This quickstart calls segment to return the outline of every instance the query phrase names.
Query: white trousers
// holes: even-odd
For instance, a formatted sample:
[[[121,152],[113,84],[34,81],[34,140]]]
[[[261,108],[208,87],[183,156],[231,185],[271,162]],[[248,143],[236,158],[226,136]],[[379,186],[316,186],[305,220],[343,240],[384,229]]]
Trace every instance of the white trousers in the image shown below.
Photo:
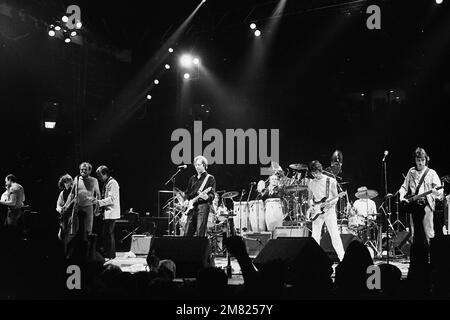
[[[425,213],[423,220],[423,227],[425,232],[425,236],[428,243],[430,242],[430,239],[434,238],[435,233],[434,233],[433,212],[431,208],[427,205],[424,209]],[[414,225],[412,217],[410,217],[412,238],[414,235]]]
[[[330,208],[328,211],[318,217],[312,224],[312,236],[320,246],[320,244],[322,227],[324,222],[331,237],[332,244],[341,262],[344,256],[344,250],[341,238],[338,229],[336,212],[334,208]]]

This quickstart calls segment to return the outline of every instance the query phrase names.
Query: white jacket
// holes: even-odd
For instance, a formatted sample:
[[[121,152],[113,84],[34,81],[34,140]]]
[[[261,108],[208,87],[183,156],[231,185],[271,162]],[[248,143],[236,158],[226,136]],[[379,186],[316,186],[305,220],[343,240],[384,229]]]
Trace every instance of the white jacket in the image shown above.
[[[105,192],[104,199],[99,200],[99,205],[101,208],[104,207],[104,219],[119,219],[121,215],[120,202],[120,194],[119,190],[120,188],[118,182],[113,178],[111,178],[105,187]]]

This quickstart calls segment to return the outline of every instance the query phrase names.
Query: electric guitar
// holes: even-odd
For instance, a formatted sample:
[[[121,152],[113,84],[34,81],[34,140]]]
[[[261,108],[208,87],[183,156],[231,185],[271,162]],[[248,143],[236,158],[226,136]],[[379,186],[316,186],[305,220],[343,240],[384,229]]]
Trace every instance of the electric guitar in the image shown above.
[[[319,216],[325,213],[324,209],[333,201],[342,197],[348,193],[344,192],[340,192],[337,196],[327,200],[327,198],[325,197],[320,200],[321,201],[314,202],[314,206],[312,208],[312,212],[314,215],[311,219],[311,221],[315,221]]]
[[[183,212],[183,215],[187,215],[194,207],[194,206],[198,199],[204,195],[206,195],[211,189],[211,187],[209,187],[207,188],[196,196],[196,197],[190,200],[189,201],[186,208]]]

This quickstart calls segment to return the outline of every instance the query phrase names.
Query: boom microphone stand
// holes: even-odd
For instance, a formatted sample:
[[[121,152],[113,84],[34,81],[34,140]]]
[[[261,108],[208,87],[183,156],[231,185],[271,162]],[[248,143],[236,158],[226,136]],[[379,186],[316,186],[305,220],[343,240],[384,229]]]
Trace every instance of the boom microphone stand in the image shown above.
[[[171,204],[172,210],[169,210],[169,214],[168,221],[169,222],[168,229],[168,235],[172,234],[171,233],[171,231],[170,222],[171,222],[170,217],[170,212],[172,212],[175,216],[175,187],[176,189],[175,183],[175,179],[176,177],[182,170],[187,168],[187,165],[181,165],[179,166],[178,166],[177,170],[169,179],[164,185],[165,186],[172,182],[172,199]],[[178,220],[174,225],[174,235],[176,235],[176,227],[178,224]]]

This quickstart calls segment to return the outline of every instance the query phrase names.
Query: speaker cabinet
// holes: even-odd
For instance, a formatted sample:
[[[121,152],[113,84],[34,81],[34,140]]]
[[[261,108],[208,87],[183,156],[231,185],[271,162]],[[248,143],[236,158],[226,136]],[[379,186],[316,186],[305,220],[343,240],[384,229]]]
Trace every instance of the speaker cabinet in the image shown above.
[[[206,267],[210,265],[210,249],[209,240],[205,237],[171,237],[156,237],[152,239],[150,247],[149,254],[155,254],[160,260],[167,259],[172,260],[176,266],[176,278],[195,278],[199,269]]]
[[[153,236],[160,237],[168,235],[168,222],[169,222],[167,217],[141,217],[140,219],[140,223],[141,229],[140,227],[139,233],[148,233]]]
[[[326,254],[313,238],[307,237],[299,238],[280,238],[270,240],[253,261],[254,265],[259,269],[272,263],[277,261],[281,263],[284,273],[284,279],[286,283],[294,284],[300,281],[315,279],[325,279],[331,276],[332,272],[332,263]]]
[[[253,258],[257,256],[271,238],[272,234],[271,232],[248,232],[243,235],[243,239],[244,239],[248,254],[251,258]]]

